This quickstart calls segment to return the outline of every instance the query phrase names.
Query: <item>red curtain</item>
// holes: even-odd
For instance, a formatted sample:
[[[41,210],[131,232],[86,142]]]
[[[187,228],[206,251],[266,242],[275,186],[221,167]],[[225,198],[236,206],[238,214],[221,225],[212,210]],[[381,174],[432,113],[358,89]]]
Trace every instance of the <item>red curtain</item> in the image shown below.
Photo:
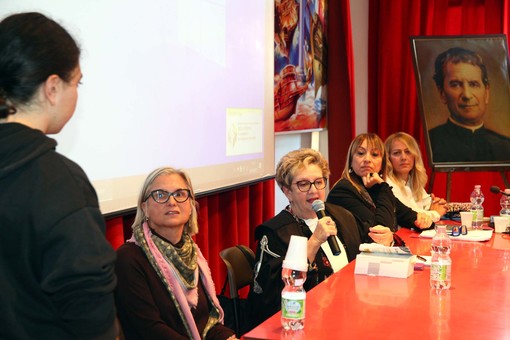
[[[349,0],[329,0],[328,29],[328,145],[329,150],[328,155],[331,170],[330,183],[335,183],[340,177],[344,167],[346,154],[351,141],[355,136],[354,75],[350,10]]]
[[[369,4],[369,95],[368,130],[379,134],[383,139],[393,132],[404,131],[413,135],[419,142],[426,162],[425,138],[423,133],[411,55],[410,36],[486,34],[496,34],[507,33],[509,28],[509,0],[394,0],[390,1],[378,0],[371,0]],[[490,194],[489,187],[495,185],[505,188],[502,175],[498,172],[457,172],[452,174],[452,185],[450,201],[464,202],[469,200],[469,196],[475,184],[481,184],[485,197],[485,216],[499,214],[499,195]],[[436,173],[432,192],[441,197],[446,197],[446,173]]]
[[[263,182],[217,194],[205,196],[198,200],[200,205],[199,218],[199,232],[196,237],[196,241],[208,262],[218,291],[221,287],[226,275],[226,268],[219,256],[219,252],[223,249],[239,244],[249,245],[255,252],[256,246],[254,235],[254,230],[258,225],[274,216],[274,191],[275,185],[273,179]]]

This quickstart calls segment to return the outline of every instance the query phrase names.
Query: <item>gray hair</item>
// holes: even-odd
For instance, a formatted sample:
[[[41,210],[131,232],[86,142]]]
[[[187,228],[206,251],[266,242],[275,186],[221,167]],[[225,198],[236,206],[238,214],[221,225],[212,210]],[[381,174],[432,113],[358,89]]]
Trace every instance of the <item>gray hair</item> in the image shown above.
[[[195,196],[190,178],[184,171],[170,167],[162,167],[154,170],[148,175],[141,189],[137,202],[137,209],[135,219],[132,225],[132,228],[139,226],[146,220],[146,215],[142,208],[143,203],[150,192],[152,185],[157,178],[162,175],[168,175],[177,174],[185,181],[187,186],[190,191],[191,213],[190,217],[185,227],[184,231],[192,236],[198,233],[198,203],[195,198]]]

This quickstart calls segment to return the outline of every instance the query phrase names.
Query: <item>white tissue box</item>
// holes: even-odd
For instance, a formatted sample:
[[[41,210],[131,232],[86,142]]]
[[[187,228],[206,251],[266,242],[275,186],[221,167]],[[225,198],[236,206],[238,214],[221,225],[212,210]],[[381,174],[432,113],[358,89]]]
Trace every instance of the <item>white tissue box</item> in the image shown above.
[[[414,271],[415,255],[402,255],[382,253],[375,253],[363,252],[357,255],[355,265],[355,274],[362,274],[374,276],[380,276],[400,278],[406,278],[413,274]]]

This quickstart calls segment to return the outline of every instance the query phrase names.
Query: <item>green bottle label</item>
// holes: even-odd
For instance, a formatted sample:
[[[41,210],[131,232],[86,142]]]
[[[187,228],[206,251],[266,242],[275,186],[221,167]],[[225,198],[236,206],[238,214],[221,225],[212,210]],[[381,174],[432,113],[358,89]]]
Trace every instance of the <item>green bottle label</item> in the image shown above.
[[[305,308],[305,300],[300,300],[288,299],[282,298],[282,304],[281,308],[282,312],[282,316],[285,318],[294,319],[302,319],[304,318]]]
[[[432,264],[431,267],[431,274],[433,278],[433,279],[440,280],[446,280],[447,278],[447,274],[448,266],[446,265],[436,264]]]

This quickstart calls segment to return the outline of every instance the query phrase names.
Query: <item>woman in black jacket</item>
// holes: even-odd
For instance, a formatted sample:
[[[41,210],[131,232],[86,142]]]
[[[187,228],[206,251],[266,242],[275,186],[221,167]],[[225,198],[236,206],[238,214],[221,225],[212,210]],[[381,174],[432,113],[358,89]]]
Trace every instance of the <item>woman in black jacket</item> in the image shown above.
[[[423,213],[416,212],[399,201],[394,195],[389,185],[385,182],[387,167],[387,158],[383,142],[378,135],[371,133],[365,133],[357,136],[351,143],[342,177],[334,186],[328,195],[327,202],[336,205],[342,206],[351,212],[361,223],[361,234],[364,242],[378,242],[389,246],[402,241],[394,234],[399,227],[426,229],[433,225],[429,216]]]
[[[339,206],[326,204],[325,209],[327,216],[318,219],[316,212],[312,208],[312,203],[316,200],[324,201],[326,184],[330,173],[328,163],[319,152],[311,149],[299,149],[291,152],[282,157],[277,166],[276,175],[276,181],[289,201],[289,205],[276,216],[258,226],[255,232],[255,237],[259,242],[256,257],[258,261],[255,267],[255,278],[248,297],[248,318],[251,322],[245,331],[257,325],[278,311],[281,305],[281,294],[284,284],[281,278],[282,266],[289,244],[291,235],[303,236],[308,238],[306,251],[309,264],[307,276],[304,286],[305,290],[311,289],[354,259],[359,251],[361,239],[356,219],[345,209]],[[336,237],[341,251],[339,255],[334,256],[326,239],[331,236]]]

